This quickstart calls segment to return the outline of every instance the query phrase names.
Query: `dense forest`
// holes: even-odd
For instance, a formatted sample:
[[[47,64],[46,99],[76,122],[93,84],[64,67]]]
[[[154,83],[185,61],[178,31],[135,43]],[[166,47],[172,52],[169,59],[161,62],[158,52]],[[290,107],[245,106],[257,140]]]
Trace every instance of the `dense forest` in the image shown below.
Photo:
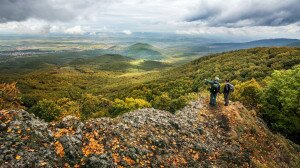
[[[204,79],[210,79],[216,76],[220,77],[222,83],[229,78],[236,87],[231,100],[240,101],[250,109],[255,109],[272,129],[281,133],[298,143],[300,132],[300,48],[276,47],[273,48],[254,48],[210,55],[198,59],[179,67],[172,67],[168,64],[155,61],[136,61],[120,55],[108,55],[89,58],[57,58],[47,57],[48,62],[41,64],[41,58],[23,58],[13,62],[4,62],[0,68],[1,74],[0,80],[8,84],[0,85],[1,93],[0,103],[2,108],[10,108],[21,107],[25,108],[30,112],[47,121],[58,120],[67,115],[74,115],[82,119],[87,119],[93,117],[114,117],[138,108],[151,107],[169,111],[173,113],[182,108],[191,100],[196,99],[201,94],[207,92],[207,87],[204,83]],[[15,71],[8,71],[11,67]]]

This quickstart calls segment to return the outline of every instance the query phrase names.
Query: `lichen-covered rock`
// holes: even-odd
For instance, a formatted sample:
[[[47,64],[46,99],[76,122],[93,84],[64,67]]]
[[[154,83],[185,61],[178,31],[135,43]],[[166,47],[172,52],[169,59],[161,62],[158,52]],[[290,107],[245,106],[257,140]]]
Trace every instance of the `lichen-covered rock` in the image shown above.
[[[72,116],[68,116],[58,122],[47,123],[24,111],[0,111],[0,167],[116,167],[120,166],[127,167],[250,167],[300,167],[299,147],[281,136],[272,134],[256,116],[254,112],[246,109],[238,102],[226,107],[222,106],[211,108],[202,104],[207,104],[206,100],[199,100],[191,103],[174,115],[166,111],[157,110],[152,108],[142,109],[127,113],[114,119],[108,118],[102,118],[94,119],[83,122]]]

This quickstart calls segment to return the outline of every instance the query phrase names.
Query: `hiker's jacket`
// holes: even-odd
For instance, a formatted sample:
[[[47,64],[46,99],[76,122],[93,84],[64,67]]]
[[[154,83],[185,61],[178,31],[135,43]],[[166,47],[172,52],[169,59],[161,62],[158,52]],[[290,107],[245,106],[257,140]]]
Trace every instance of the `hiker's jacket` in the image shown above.
[[[233,85],[230,83],[226,83],[224,87],[223,93],[226,94],[227,94],[233,91]]]
[[[218,93],[220,89],[220,85],[218,81],[216,80],[212,81],[210,80],[206,80],[206,83],[209,83],[211,85],[210,92],[214,94],[217,94]],[[217,92],[214,91],[214,85],[217,84],[218,85]]]
[[[226,83],[224,87],[223,93],[226,94],[230,93],[230,84],[228,83]]]

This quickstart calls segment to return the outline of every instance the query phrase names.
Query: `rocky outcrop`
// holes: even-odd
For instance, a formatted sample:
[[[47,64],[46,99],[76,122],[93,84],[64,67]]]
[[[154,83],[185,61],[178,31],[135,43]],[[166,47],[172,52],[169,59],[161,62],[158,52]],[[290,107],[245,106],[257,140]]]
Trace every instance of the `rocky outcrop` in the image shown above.
[[[254,111],[249,111],[240,104],[235,103],[227,107],[220,106],[213,108],[203,105],[205,100],[200,100],[191,103],[183,109],[175,114],[150,108],[138,110],[113,119],[109,118],[102,118],[94,119],[83,122],[73,117],[69,116],[58,122],[47,123],[24,111],[1,111],[0,116],[0,167],[117,167],[121,166],[126,167],[257,167],[261,166],[274,167],[296,167],[300,165],[299,147],[281,136],[273,134],[266,128],[261,120],[257,118]]]

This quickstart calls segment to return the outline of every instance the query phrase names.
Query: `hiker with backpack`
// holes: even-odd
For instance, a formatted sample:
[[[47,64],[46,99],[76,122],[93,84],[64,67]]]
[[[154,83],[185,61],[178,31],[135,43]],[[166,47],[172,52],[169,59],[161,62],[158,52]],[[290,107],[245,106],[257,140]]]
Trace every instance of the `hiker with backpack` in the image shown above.
[[[230,84],[228,79],[227,78],[226,81],[223,92],[224,96],[225,106],[228,106],[229,104],[229,99],[230,93],[234,91],[234,87],[231,83]]]
[[[217,94],[219,93],[220,89],[219,78],[217,77],[215,77],[214,81],[209,80],[205,79],[205,83],[207,83],[211,85],[210,92],[210,102],[209,104],[213,106],[216,106],[216,102]]]

